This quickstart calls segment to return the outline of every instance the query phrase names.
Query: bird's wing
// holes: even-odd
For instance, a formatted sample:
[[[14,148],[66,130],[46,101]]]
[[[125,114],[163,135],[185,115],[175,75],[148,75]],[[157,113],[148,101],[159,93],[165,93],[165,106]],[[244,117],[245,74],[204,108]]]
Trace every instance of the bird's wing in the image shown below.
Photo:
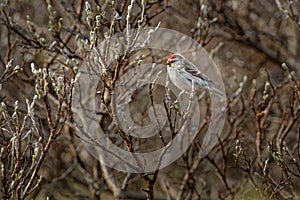
[[[187,66],[191,66],[186,69],[187,72],[200,79],[209,83],[209,84],[213,84],[213,80],[212,82],[207,76],[202,73],[201,72],[201,71],[192,64],[191,64]]]

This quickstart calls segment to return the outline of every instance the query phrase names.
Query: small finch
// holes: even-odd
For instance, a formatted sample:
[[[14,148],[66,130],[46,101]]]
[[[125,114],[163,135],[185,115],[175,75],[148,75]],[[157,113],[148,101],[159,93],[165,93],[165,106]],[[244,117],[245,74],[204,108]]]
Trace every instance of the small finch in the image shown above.
[[[197,91],[202,88],[207,89],[225,98],[225,94],[216,88],[214,87],[214,83],[204,74],[196,67],[182,56],[183,55],[175,54],[170,56],[169,57],[167,61],[168,69],[167,67],[168,74],[170,78],[174,85],[183,91],[187,92],[191,92],[193,90],[192,89],[194,83],[194,90]]]

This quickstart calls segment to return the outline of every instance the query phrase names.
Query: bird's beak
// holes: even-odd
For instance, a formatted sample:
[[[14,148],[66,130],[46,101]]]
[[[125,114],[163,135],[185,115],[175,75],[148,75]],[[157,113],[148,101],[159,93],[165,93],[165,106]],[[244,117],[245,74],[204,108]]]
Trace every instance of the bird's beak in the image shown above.
[[[171,60],[169,58],[166,63],[168,65],[172,64],[171,63]]]

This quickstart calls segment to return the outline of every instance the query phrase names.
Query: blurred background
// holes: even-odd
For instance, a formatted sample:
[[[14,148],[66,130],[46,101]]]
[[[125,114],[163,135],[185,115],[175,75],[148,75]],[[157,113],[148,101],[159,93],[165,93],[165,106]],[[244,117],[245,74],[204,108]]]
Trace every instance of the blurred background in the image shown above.
[[[0,159],[0,195],[2,199],[181,199],[299,199],[300,191],[300,129],[299,125],[300,109],[299,61],[300,27],[300,2],[296,0],[269,0],[265,1],[253,0],[187,0],[183,1],[169,0],[100,0],[80,1],[48,0],[0,0],[0,112]],[[199,141],[195,140],[186,153],[170,166],[152,173],[130,174],[117,171],[106,166],[90,155],[84,147],[74,129],[74,121],[71,110],[72,102],[72,92],[78,71],[94,47],[106,38],[125,31],[128,25],[133,28],[155,27],[160,23],[159,27],[171,29],[186,34],[204,47],[216,64],[222,75],[228,99],[226,122],[218,142],[212,151],[203,158],[198,158]],[[137,146],[144,150],[152,147],[143,146],[145,141],[134,139],[120,130],[117,126],[111,127],[114,119],[111,115],[111,90],[114,86],[113,82],[122,76],[123,72],[130,68],[135,68],[140,61],[164,63],[169,52],[154,52],[145,50],[141,56],[128,55],[128,57],[117,58],[99,83],[99,96],[103,103],[99,107],[99,123],[112,140],[132,152]],[[145,121],[139,123],[147,123],[147,103],[151,102],[148,92],[139,91],[135,96],[136,102],[131,104],[131,109],[138,119],[145,117]],[[207,120],[199,132],[198,140],[207,129],[210,113],[206,111]],[[210,105],[209,97],[204,97],[202,105]],[[163,96],[157,89],[152,97]],[[177,113],[169,107],[165,105],[166,110]],[[116,73],[118,66],[122,69],[120,74]],[[166,132],[173,130],[170,125]],[[168,141],[173,138],[168,134]]]

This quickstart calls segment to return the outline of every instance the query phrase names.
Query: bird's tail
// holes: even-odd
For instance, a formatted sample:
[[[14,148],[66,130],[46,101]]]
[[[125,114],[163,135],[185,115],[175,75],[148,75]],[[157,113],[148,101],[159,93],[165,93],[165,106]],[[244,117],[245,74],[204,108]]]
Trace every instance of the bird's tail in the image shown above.
[[[207,89],[213,92],[219,96],[223,98],[226,98],[226,94],[221,91],[218,89],[214,87],[210,87]]]

